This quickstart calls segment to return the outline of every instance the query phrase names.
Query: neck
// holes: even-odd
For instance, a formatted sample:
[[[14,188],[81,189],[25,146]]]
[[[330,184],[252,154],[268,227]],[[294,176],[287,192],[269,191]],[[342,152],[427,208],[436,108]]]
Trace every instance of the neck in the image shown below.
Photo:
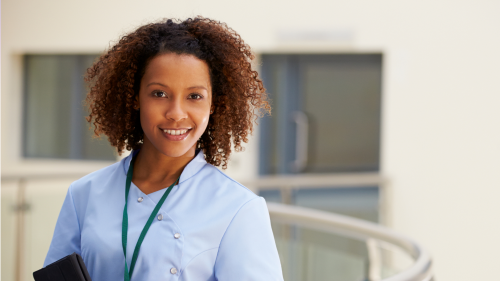
[[[163,154],[159,151],[149,142],[145,141],[135,160],[132,181],[143,193],[148,194],[157,191],[169,186],[177,180],[185,167],[195,156],[195,146],[189,149],[184,155],[177,157],[170,157]]]

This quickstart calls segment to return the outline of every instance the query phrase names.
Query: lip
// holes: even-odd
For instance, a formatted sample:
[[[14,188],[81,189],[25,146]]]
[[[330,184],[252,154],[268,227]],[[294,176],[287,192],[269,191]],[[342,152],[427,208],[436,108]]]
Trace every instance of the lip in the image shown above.
[[[174,141],[181,141],[185,139],[189,134],[192,130],[192,128],[159,128],[159,129],[164,136],[169,140]],[[187,132],[183,134],[179,135],[171,135],[163,131],[165,130],[187,130]]]
[[[190,127],[188,128],[158,128],[161,130],[189,130],[193,128]]]

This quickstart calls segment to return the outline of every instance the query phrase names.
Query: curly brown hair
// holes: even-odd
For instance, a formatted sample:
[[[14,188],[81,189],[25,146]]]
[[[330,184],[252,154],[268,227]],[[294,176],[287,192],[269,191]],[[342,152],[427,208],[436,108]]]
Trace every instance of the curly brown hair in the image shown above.
[[[145,25],[124,36],[97,60],[92,67],[88,69],[85,80],[91,87],[86,99],[89,110],[87,121],[95,126],[94,132],[96,136],[103,134],[107,136],[112,146],[116,147],[119,155],[125,150],[139,149],[145,136],[141,127],[139,111],[134,109],[136,98],[139,94],[140,82],[151,59],[160,54],[171,53],[192,55],[208,63],[212,88],[212,102],[214,110],[209,120],[207,128],[198,142],[197,147],[203,149],[207,162],[215,166],[221,166],[225,170],[231,151],[231,138],[236,151],[242,150],[241,142],[248,142],[248,134],[252,133],[253,123],[261,113],[271,113],[265,89],[256,71],[252,70],[251,62],[255,57],[250,48],[235,31],[223,23],[199,16],[182,21],[169,19]]]

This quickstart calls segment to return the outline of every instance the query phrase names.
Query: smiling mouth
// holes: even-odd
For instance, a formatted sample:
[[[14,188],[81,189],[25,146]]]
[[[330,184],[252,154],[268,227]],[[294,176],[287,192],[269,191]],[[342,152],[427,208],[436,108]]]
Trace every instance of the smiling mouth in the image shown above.
[[[171,129],[167,129],[159,128],[160,130],[167,139],[171,141],[181,141],[187,138],[187,137],[190,133],[192,129],[193,128],[187,128]]]
[[[171,135],[175,136],[176,135],[182,135],[186,133],[188,131],[192,129],[185,129],[175,130],[163,129],[163,132],[168,134]]]

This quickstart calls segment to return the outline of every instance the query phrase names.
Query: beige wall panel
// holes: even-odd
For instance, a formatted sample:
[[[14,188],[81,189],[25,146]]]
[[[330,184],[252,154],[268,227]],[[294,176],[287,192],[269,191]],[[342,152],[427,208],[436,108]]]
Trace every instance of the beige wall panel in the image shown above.
[[[18,183],[15,181],[2,181],[1,186],[1,280],[8,281],[14,281],[15,275],[16,245],[17,241],[16,236],[17,217],[16,216],[16,208],[18,197]]]
[[[26,191],[26,201],[29,206],[29,210],[26,214],[25,219],[25,239],[26,243],[25,250],[25,280],[32,280],[32,272],[42,268],[45,257],[48,251],[58,216],[60,211],[69,186],[75,179],[60,179],[58,180],[40,180],[27,182]]]

